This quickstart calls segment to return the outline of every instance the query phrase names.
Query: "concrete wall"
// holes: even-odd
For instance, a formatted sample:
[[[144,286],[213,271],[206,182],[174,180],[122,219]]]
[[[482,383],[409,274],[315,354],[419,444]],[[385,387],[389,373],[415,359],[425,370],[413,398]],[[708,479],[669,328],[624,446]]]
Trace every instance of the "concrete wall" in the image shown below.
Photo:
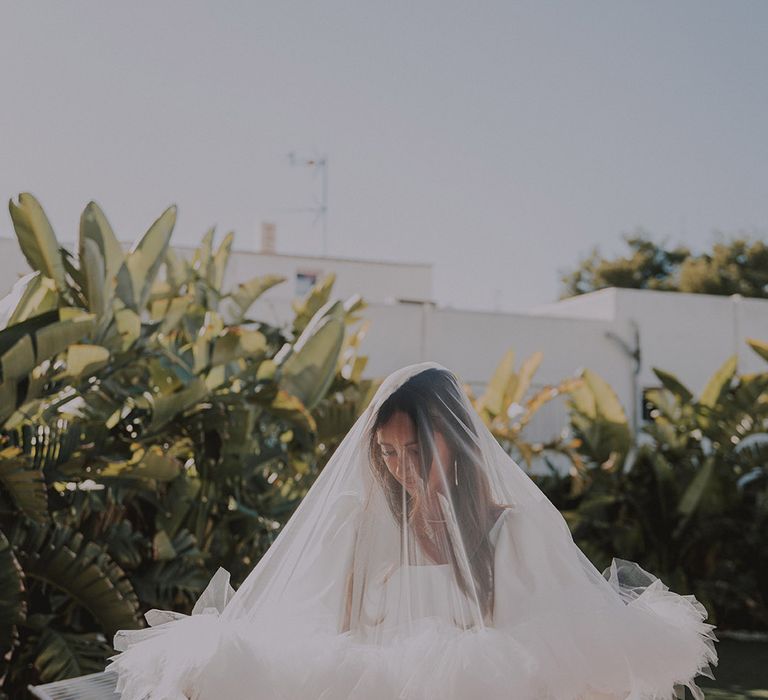
[[[744,343],[747,336],[761,334],[768,340],[768,302],[755,300],[749,308],[749,323],[744,322],[741,302],[728,297],[635,290],[620,290],[617,301],[617,322],[637,323],[639,329],[642,366],[640,381],[645,385],[657,385],[658,381],[652,371],[654,367],[674,372],[691,390],[700,391],[713,373],[728,357],[735,354],[742,357],[742,371],[753,371],[758,369],[761,360]]]
[[[516,354],[516,365],[536,351],[542,351],[544,356],[533,388],[557,383],[576,374],[583,366],[593,369],[610,382],[630,410],[633,362],[618,345],[607,341],[605,334],[613,329],[613,324],[603,321],[586,321],[579,319],[538,317],[519,314],[485,313],[436,308],[430,305],[401,305],[373,305],[365,312],[372,325],[362,348],[369,357],[369,373],[373,376],[385,376],[399,367],[424,360],[434,360],[453,370],[477,392],[481,390],[505,352],[512,348]],[[561,398],[543,408],[529,428],[527,435],[530,440],[548,440],[564,428],[566,411]]]
[[[673,373],[694,392],[700,392],[717,368],[732,355],[737,355],[739,371],[745,373],[765,370],[766,364],[746,343],[748,337],[768,341],[768,300],[743,298],[737,295],[729,297],[646,290],[607,289],[537,308],[536,313],[551,317],[568,317],[585,321],[603,317],[611,324],[615,334],[632,347],[635,343],[635,327],[639,337],[641,364],[638,380],[641,387],[659,386],[658,380],[653,372],[654,367]]]

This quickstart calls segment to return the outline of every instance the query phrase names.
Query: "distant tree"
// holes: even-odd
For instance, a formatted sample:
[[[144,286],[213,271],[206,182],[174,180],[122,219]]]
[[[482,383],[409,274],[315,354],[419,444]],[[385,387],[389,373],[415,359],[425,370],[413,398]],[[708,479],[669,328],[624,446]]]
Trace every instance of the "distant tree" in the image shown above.
[[[734,237],[714,243],[711,252],[694,254],[684,246],[672,248],[652,241],[646,232],[640,231],[623,237],[630,250],[629,254],[611,259],[602,257],[596,248],[571,271],[562,276],[563,291],[561,299],[609,287],[662,290],[723,295],[739,294],[749,297],[768,298],[768,246],[764,240],[753,240],[747,237]]]

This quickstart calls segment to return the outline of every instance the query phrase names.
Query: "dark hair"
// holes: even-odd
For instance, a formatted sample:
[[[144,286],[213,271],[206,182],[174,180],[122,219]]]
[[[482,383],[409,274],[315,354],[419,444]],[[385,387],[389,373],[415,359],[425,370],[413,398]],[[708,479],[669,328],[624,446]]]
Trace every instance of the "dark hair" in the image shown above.
[[[458,523],[462,542],[447,547],[451,565],[460,588],[471,597],[477,596],[483,615],[490,619],[493,613],[493,548],[488,535],[499,511],[506,507],[493,502],[490,486],[482,464],[477,435],[469,412],[466,407],[466,398],[455,377],[449,371],[439,368],[429,368],[409,378],[382,403],[377,412],[370,435],[370,463],[375,476],[384,491],[389,508],[400,528],[412,515],[412,498],[409,493],[405,499],[405,513],[403,513],[403,487],[386,466],[376,439],[376,431],[385,424],[397,413],[402,412],[412,420],[417,433],[420,453],[419,476],[426,482],[434,460],[434,433],[438,432],[444,437],[456,462],[457,480],[449,480],[450,496]],[[468,558],[472,581],[467,581],[455,551],[456,546],[462,546]]]

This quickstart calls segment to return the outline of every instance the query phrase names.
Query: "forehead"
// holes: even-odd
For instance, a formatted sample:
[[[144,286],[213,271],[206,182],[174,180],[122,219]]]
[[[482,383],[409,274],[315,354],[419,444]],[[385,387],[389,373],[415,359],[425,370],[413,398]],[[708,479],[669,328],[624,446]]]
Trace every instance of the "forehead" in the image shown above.
[[[398,411],[385,423],[377,429],[376,434],[378,442],[383,443],[405,443],[415,441],[417,434],[416,428],[410,417],[405,413]]]

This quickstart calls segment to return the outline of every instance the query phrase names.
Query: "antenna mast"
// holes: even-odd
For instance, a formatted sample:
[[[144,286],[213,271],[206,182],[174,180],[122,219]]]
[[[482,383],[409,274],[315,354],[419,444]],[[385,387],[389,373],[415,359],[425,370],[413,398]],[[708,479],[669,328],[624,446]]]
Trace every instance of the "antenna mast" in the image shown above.
[[[289,161],[292,166],[299,166],[310,167],[319,172],[321,180],[321,196],[319,206],[302,208],[294,211],[301,211],[314,212],[316,215],[315,222],[319,218],[321,219],[322,233],[322,252],[325,257],[327,253],[328,234],[327,225],[328,201],[328,159],[326,154],[316,158],[299,157],[293,152],[288,154]]]

